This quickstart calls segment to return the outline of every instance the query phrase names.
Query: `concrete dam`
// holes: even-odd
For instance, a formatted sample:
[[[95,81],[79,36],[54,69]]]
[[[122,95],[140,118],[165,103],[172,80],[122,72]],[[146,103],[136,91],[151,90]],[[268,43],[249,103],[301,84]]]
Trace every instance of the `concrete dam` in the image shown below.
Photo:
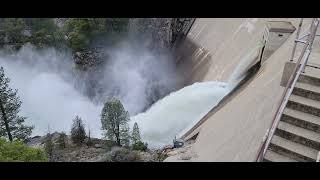
[[[184,85],[207,83],[216,83],[216,87],[227,87],[227,90],[210,89],[217,92],[219,97],[203,101],[212,107],[203,110],[202,115],[195,120],[186,128],[182,130],[178,137],[185,142],[184,147],[168,152],[169,157],[164,161],[256,161],[257,155],[265,139],[284,92],[285,88],[281,83],[285,65],[291,58],[293,48],[297,49],[293,57],[297,58],[303,50],[302,45],[294,46],[294,42],[297,37],[297,33],[304,34],[309,30],[312,19],[305,19],[299,28],[300,18],[220,18],[214,19],[210,18],[199,18],[194,21],[186,36],[175,50],[178,68],[187,80]],[[319,40],[315,39],[314,48],[308,64],[315,66],[320,63],[315,60],[320,50],[319,45]]]
[[[319,29],[320,18],[132,18],[126,26],[127,32],[113,43],[107,38],[97,38],[97,48],[89,51],[77,52],[53,47],[40,49],[28,42],[16,52],[6,52],[11,48],[0,50],[0,61],[10,79],[12,87],[17,88],[22,101],[21,114],[27,118],[25,122],[36,126],[32,133],[32,146],[38,146],[51,129],[57,132],[70,132],[72,121],[76,115],[82,118],[90,138],[96,138],[104,144],[91,146],[99,151],[99,158],[93,157],[89,151],[91,161],[109,161],[104,149],[113,152],[112,137],[106,137],[105,132],[110,132],[110,128],[104,127],[106,119],[102,118],[107,102],[115,98],[120,100],[127,112],[123,130],[123,138],[128,144],[123,148],[130,148],[130,130],[139,123],[138,134],[146,148],[140,154],[146,161],[211,162],[220,161],[273,162],[320,162],[320,56]],[[112,143],[104,143],[105,137]]]

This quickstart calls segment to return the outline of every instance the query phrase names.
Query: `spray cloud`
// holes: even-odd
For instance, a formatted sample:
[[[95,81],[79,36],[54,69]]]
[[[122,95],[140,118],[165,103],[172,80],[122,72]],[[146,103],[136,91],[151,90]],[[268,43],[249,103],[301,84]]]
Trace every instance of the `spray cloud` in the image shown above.
[[[119,98],[132,116],[143,111],[159,98],[164,96],[175,88],[178,79],[174,71],[174,66],[168,55],[156,55],[152,53],[145,48],[129,41],[124,41],[115,47],[102,49],[109,54],[109,58],[105,60],[105,63],[100,74],[96,78],[96,94],[93,99],[87,97],[82,88],[90,88],[87,81],[79,79],[73,64],[72,54],[68,51],[58,51],[53,48],[41,49],[37,49],[30,45],[25,45],[18,52],[11,54],[1,51],[0,60],[0,66],[3,66],[7,75],[11,79],[10,86],[15,89],[18,89],[18,94],[23,102],[20,114],[29,118],[26,120],[30,124],[36,125],[32,135],[42,135],[46,133],[49,124],[52,130],[69,132],[72,120],[77,115],[83,118],[87,127],[89,126],[92,131],[92,136],[101,137],[101,129],[100,115],[103,103],[110,98]]]

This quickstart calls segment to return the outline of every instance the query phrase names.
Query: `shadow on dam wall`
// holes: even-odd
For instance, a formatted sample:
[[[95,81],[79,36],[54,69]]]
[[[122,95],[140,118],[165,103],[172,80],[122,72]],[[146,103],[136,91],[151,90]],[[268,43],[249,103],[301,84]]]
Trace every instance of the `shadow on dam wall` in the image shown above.
[[[212,63],[211,59],[212,57],[209,51],[204,49],[205,48],[200,47],[187,37],[183,38],[182,38],[176,42],[176,46],[173,49],[173,53],[176,64],[177,72],[182,76],[184,80],[180,86],[180,87],[184,87],[188,85],[190,85],[196,82],[201,82],[204,76],[206,75],[210,68],[211,63]]]

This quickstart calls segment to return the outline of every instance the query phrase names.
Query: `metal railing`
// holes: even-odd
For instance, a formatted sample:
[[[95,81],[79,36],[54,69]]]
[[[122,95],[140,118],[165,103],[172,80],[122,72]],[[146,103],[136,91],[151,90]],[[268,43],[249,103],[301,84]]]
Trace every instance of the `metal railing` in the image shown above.
[[[301,42],[304,37],[308,37],[308,39],[307,40],[302,42],[304,45],[300,55],[297,61],[294,69],[288,81],[284,91],[280,100],[278,108],[275,114],[270,128],[268,129],[266,137],[260,149],[259,150],[256,160],[258,162],[262,161],[264,157],[272,138],[281,118],[281,117],[286,106],[289,98],[298,79],[301,73],[303,72],[308,60],[310,53],[312,49],[313,42],[316,35],[316,34],[320,19],[318,18],[313,18],[310,28],[309,33],[299,38],[299,35],[303,21],[303,19],[301,19],[297,33],[297,35],[290,60],[291,61],[293,61],[294,55],[296,50],[296,46],[298,42]]]

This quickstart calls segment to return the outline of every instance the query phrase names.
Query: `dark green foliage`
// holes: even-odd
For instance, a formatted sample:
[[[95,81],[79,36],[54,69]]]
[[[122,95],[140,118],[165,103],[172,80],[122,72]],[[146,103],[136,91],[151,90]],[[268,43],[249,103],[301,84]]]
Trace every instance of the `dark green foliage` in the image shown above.
[[[140,133],[138,125],[135,121],[133,128],[132,135],[131,136],[133,144],[134,144],[141,140],[140,135]]]
[[[1,42],[5,42],[3,37],[7,37],[7,43],[14,45],[18,50],[25,42],[29,42],[37,47],[41,48],[47,46],[56,46],[57,44],[64,43],[63,35],[55,24],[52,18],[4,18],[3,27],[3,32],[0,33]]]
[[[121,128],[120,133],[121,134],[120,141],[121,145],[126,146],[124,147],[129,147],[130,145],[130,140],[131,138],[129,133],[130,133],[129,125],[127,124],[122,127],[124,128]]]
[[[129,19],[127,18],[69,18],[66,22],[65,26],[63,27],[63,31],[68,37],[68,43],[70,47],[74,50],[81,50],[87,48],[92,42],[97,37],[109,35],[115,33],[121,33],[125,32],[128,25]]]
[[[0,30],[0,47],[3,47],[4,43],[5,45],[6,32],[4,30]]]
[[[59,33],[59,29],[58,28],[55,24],[52,18],[26,18],[25,21],[30,30],[32,35],[29,39],[30,42],[36,46],[42,48],[40,47],[50,46],[54,46],[60,43],[62,43],[63,39],[63,34]]]
[[[46,30],[48,33],[52,33],[56,31],[57,29],[57,27],[54,22],[52,18],[25,18],[24,20],[26,25],[29,27],[32,32],[36,32],[41,30],[46,29]]]
[[[84,49],[88,47],[90,43],[90,39],[96,35],[100,33],[104,33],[106,29],[106,26],[105,21],[98,21],[97,19],[89,18],[69,18],[66,22],[66,23],[63,30],[65,35],[67,35],[68,39],[68,43],[70,47],[74,50],[80,50]]]
[[[26,29],[26,25],[23,19],[21,18],[6,18],[3,25],[5,33],[9,43],[15,45],[16,48],[18,49],[24,44],[26,40],[26,36],[22,32]]]
[[[4,139],[0,138],[0,162],[39,162],[48,161],[48,160],[44,152],[40,149],[32,148],[25,145],[21,142],[8,142]]]
[[[13,44],[18,50],[24,43],[29,42],[40,48],[48,46],[52,46],[62,48],[68,45],[72,50],[77,51],[88,48],[92,42],[102,36],[108,35],[108,41],[113,41],[115,39],[121,34],[127,31],[127,29],[129,18],[68,18],[62,28],[59,28],[55,23],[53,18],[5,18],[0,21],[0,25],[4,28],[0,33],[0,41],[2,46],[6,39],[7,39],[6,43]]]
[[[66,142],[67,138],[66,140],[67,137],[65,133],[66,132],[62,132],[59,136],[58,141],[59,147],[62,149],[66,148]]]
[[[91,37],[102,34],[107,32],[107,22],[105,18],[69,18],[67,21],[65,26],[64,29],[67,35],[68,34],[72,32],[77,32],[84,35],[88,37]]]
[[[22,141],[28,138],[31,134],[33,128],[32,126],[28,126],[24,124],[26,117],[20,116],[18,115],[22,103],[17,95],[17,90],[12,90],[9,86],[10,79],[5,76],[3,67],[0,67],[0,137],[7,137],[11,142],[14,140],[22,140]]]
[[[84,125],[82,119],[78,116],[77,115],[73,121],[71,132],[71,138],[73,142],[74,143],[78,145],[81,145],[84,141],[85,137],[86,139],[86,134]]]
[[[119,100],[112,100],[114,101],[109,101],[105,103],[103,108],[102,110],[101,117],[102,129],[106,131],[106,136],[109,140],[116,141],[119,146],[125,142],[129,139],[129,135],[128,134],[129,130],[128,123],[129,119],[129,115],[128,111],[125,110],[122,104]]]
[[[52,34],[47,34],[49,33],[45,30],[47,29],[42,29],[38,31],[33,34],[31,42],[36,46],[41,48],[46,46],[52,44],[54,40],[53,38],[54,38]]]
[[[21,18],[6,18],[4,21],[4,30],[6,33],[7,37],[10,43],[11,42],[21,42],[23,39],[23,32],[26,28],[26,25],[23,19]]]
[[[89,40],[85,35],[78,32],[72,32],[70,33],[69,34],[68,38],[69,42],[68,40],[69,45],[72,49],[77,51],[78,50],[82,50],[88,47],[89,45]]]
[[[164,161],[168,156],[168,155],[161,153],[157,153],[158,157],[157,157],[159,161],[160,162]]]
[[[132,149],[135,150],[142,151],[146,151],[148,148],[148,144],[146,143],[144,143],[140,141],[138,141],[138,142],[132,145]]]

